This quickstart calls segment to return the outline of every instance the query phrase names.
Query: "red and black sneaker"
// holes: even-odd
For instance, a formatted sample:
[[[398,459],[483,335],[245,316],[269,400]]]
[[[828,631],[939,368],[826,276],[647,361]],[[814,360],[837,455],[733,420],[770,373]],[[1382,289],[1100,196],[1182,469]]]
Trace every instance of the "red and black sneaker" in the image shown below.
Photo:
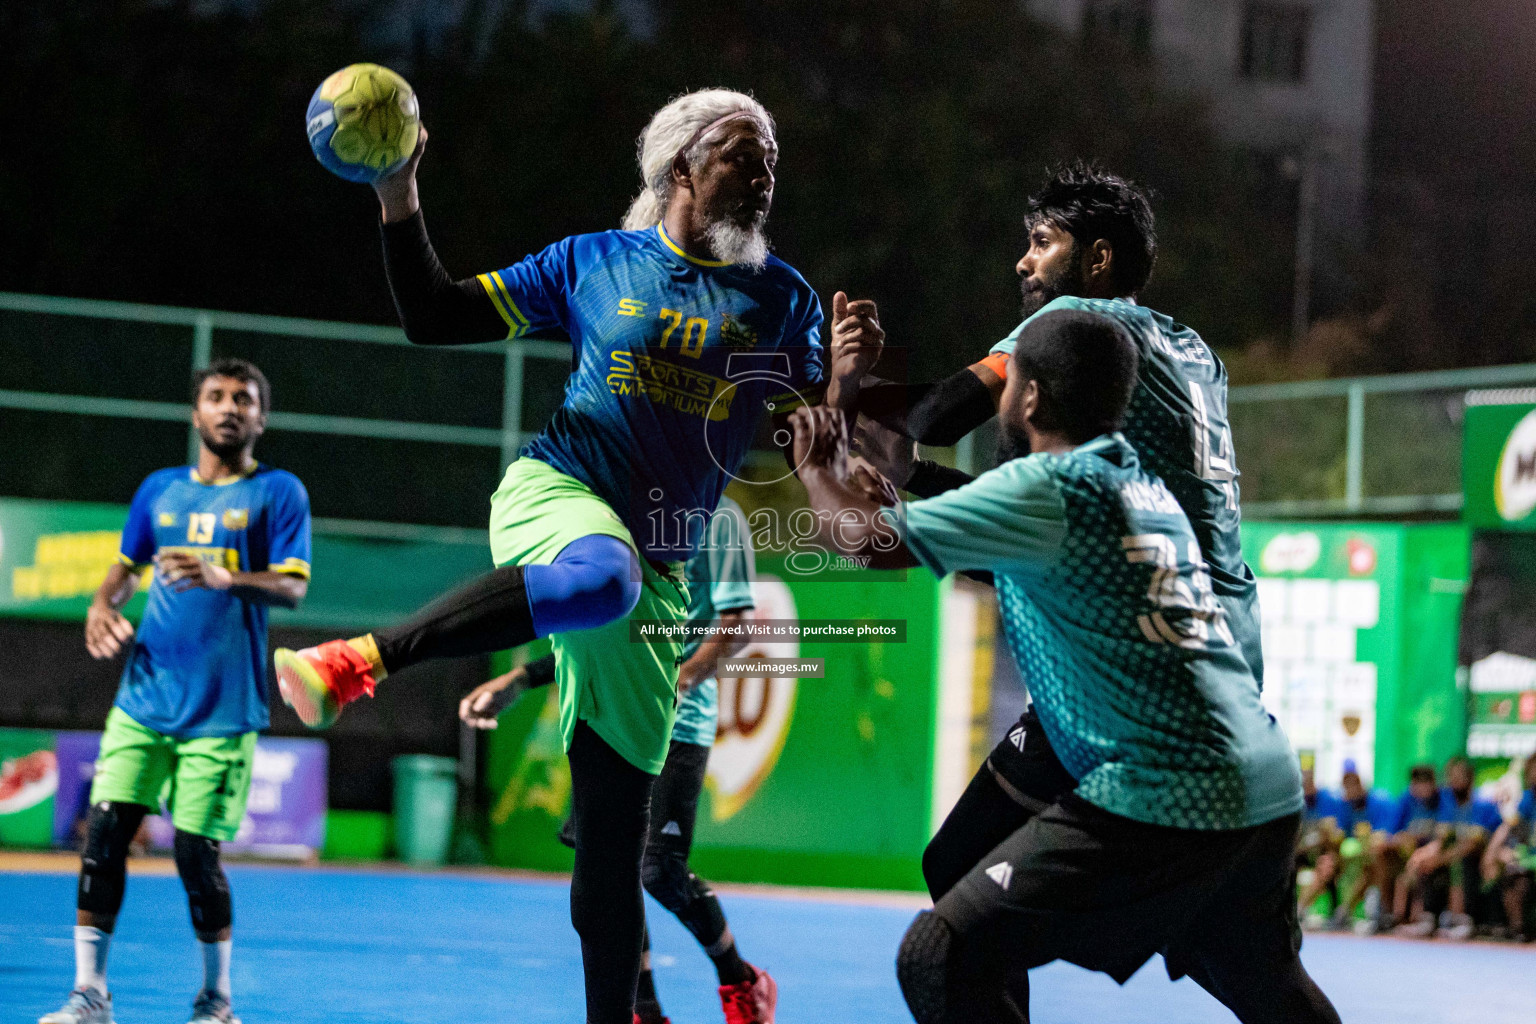
[[[777,1000],[777,984],[763,969],[752,967],[755,975],[753,980],[719,987],[719,993],[727,1024],[773,1024]]]
[[[273,653],[279,687],[284,702],[292,708],[304,724],[313,729],[325,729],[333,723],[346,705],[364,695],[372,696],[376,685],[373,664],[346,640],[337,640],[295,652],[283,647]]]

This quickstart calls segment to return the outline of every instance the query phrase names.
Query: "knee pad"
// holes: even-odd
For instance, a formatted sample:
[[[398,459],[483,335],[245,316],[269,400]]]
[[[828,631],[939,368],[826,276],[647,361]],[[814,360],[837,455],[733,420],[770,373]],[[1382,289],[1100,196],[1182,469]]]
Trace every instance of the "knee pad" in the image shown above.
[[[588,535],[568,544],[550,565],[526,565],[523,576],[536,634],[541,637],[564,631],[594,628],[628,615],[638,603],[641,591],[641,571],[635,552],[624,542],[606,535]]]
[[[83,847],[77,897],[77,909],[90,913],[114,917],[120,910],[124,892],[128,848],[148,808],[135,804],[103,802],[92,806],[87,821],[85,843]]]
[[[949,1024],[951,1019],[948,992],[948,962],[954,936],[948,924],[933,911],[922,911],[910,925],[902,941],[897,958],[897,976],[902,993],[917,1024]]]
[[[219,861],[219,841],[178,830],[175,834],[173,848],[175,863],[187,894],[194,930],[201,934],[220,932],[232,925],[232,902],[227,880]]]
[[[645,890],[664,907],[675,914],[682,910],[695,896],[693,876],[689,869],[685,858],[648,846],[642,862],[641,877]]]

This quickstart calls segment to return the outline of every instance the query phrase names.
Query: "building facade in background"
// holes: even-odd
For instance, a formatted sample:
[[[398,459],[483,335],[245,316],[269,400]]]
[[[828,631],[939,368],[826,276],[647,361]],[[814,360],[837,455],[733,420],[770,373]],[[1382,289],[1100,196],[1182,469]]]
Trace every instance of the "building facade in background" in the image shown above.
[[[1375,40],[1373,0],[1024,0],[1027,9],[1041,20],[1075,34],[1103,34],[1155,55],[1171,85],[1194,91],[1207,101],[1217,126],[1228,142],[1276,157],[1301,186],[1302,200],[1314,203],[1320,236],[1331,239],[1354,239],[1363,227]]]

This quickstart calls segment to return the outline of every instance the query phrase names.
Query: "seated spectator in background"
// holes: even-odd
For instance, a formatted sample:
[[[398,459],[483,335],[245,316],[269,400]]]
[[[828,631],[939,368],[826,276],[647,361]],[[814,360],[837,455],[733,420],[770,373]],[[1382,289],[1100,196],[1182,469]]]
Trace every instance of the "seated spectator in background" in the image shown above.
[[[1373,934],[1380,911],[1379,900],[1386,891],[1384,880],[1379,877],[1377,851],[1395,828],[1399,803],[1385,792],[1366,789],[1353,761],[1346,760],[1341,781],[1341,791],[1333,801],[1338,831],[1342,836],[1337,857],[1339,875],[1347,875],[1351,867],[1358,866],[1345,893],[1337,902],[1330,926],[1336,930],[1350,927],[1355,910],[1370,888],[1376,887],[1377,897],[1367,909],[1364,932]]]
[[[1495,890],[1499,893],[1506,919],[1509,935],[1519,941],[1529,941],[1530,930],[1526,922],[1525,906],[1536,870],[1536,754],[1525,762],[1523,777],[1525,787],[1514,816],[1502,822],[1494,834],[1482,859],[1482,877],[1485,889]]]
[[[1425,928],[1422,892],[1417,873],[1428,860],[1423,852],[1437,837],[1440,800],[1433,765],[1421,764],[1411,767],[1409,790],[1399,799],[1396,813],[1388,830],[1389,836],[1377,846],[1376,869],[1383,893],[1392,892],[1392,910],[1382,923],[1384,928],[1396,924],[1406,934],[1430,935],[1434,930],[1435,920],[1431,914]]]
[[[1302,770],[1304,805],[1301,833],[1298,840],[1297,857],[1297,871],[1311,871],[1311,877],[1302,889],[1298,899],[1298,918],[1309,928],[1322,927],[1328,919],[1312,913],[1311,909],[1318,898],[1326,889],[1333,892],[1337,903],[1335,884],[1339,873],[1339,846],[1344,837],[1337,822],[1340,814],[1337,798],[1316,786],[1314,768],[1308,767]]]
[[[1420,915],[1408,926],[1411,934],[1427,935],[1435,932],[1433,917],[1426,932],[1423,915],[1431,913],[1428,897],[1445,897],[1446,910],[1440,914],[1438,933],[1441,937],[1457,940],[1472,938],[1474,923],[1467,910],[1478,893],[1479,862],[1489,840],[1502,823],[1502,817],[1494,803],[1476,797],[1473,791],[1473,770],[1469,761],[1457,756],[1446,763],[1447,786],[1440,793],[1436,838],[1413,854],[1404,872],[1404,878],[1411,878],[1409,885],[1419,888]]]

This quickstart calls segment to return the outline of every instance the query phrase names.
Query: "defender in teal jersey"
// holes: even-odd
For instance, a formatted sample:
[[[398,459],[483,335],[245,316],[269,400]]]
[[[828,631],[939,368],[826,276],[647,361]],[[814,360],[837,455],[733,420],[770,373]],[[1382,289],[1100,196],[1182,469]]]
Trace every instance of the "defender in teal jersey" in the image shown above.
[[[709,521],[703,544],[686,566],[690,597],[687,621],[690,637],[681,654],[677,713],[666,762],[654,785],[642,874],[645,889],[693,934],[714,964],[727,1021],[752,1020],[760,1002],[770,1008],[776,998],[776,984],[766,971],[743,960],[719,902],[707,883],[692,872],[688,862],[708,761],[718,726],[718,663],[744,646],[738,628],[754,605],[752,586],[756,566],[749,529],[739,506],[727,496]],[[547,685],[555,679],[552,654],[479,686],[461,701],[460,717],[475,728],[496,728],[496,716],[526,690]],[[638,1024],[666,1024],[650,967],[648,933],[634,1008]],[[560,839],[570,843],[571,822],[567,822]]]
[[[201,440],[198,463],[154,472],[141,484],[129,508],[117,563],[110,568],[87,613],[86,645],[93,657],[105,660],[127,651],[121,684],[104,729],[91,791],[77,900],[76,985],[63,1008],[40,1019],[42,1024],[111,1024],[112,1012],[106,979],[107,952],[124,895],[126,851],[146,814],[167,802],[173,821],[175,862],[187,895],[206,974],[192,1011],[193,1024],[227,1024],[232,1021],[230,975],[232,900],[219,858],[221,842],[234,839],[244,815],[258,730],[269,725],[266,656],[268,607],[295,607],[307,591],[310,556],[310,518],[307,494],[296,476],[257,462],[251,453],[264,428],[270,398],[267,381],[255,366],[240,360],[219,360],[193,378],[193,421]],[[138,632],[120,612],[147,567],[155,567]]]
[[[1238,471],[1226,418],[1226,370],[1196,332],[1138,304],[1135,297],[1150,277],[1156,254],[1155,218],[1145,193],[1132,183],[1093,165],[1075,164],[1057,170],[1028,202],[1029,249],[1015,266],[1021,282],[1023,323],[984,358],[945,380],[929,385],[894,385],[867,377],[859,399],[865,454],[876,457],[893,481],[919,497],[932,497],[961,482],[954,472],[931,462],[911,462],[911,443],[899,461],[877,456],[899,450],[886,435],[892,429],[927,444],[950,444],[994,415],[1005,386],[1010,354],[1020,329],[1045,310],[1078,309],[1109,316],[1128,331],[1138,351],[1139,374],[1122,429],[1147,471],[1163,480],[1190,521],[1228,627],[1260,686],[1263,674],[1256,582],[1242,558],[1240,545]],[[993,843],[1072,785],[1031,706],[988,758],[988,769],[978,774],[960,801],[978,811],[973,819],[994,824],[971,835],[940,830],[924,853],[924,873],[932,896],[938,900]]]
[[[1000,411],[1006,437],[1028,451],[956,490],[894,510],[875,507],[849,479],[844,429],[836,413],[822,408],[795,414],[795,443],[810,501],[824,525],[822,541],[877,568],[921,564],[941,575],[964,570],[990,570],[999,589],[1006,637],[1032,688],[1041,725],[1077,785],[996,844],[909,930],[898,959],[898,977],[918,1024],[1028,1020],[1028,969],[1062,958],[1124,981],[1155,952],[1163,952],[1173,976],[1189,974],[1247,1023],[1337,1021],[1339,1017],[1300,965],[1292,888],[1293,854],[1303,807],[1299,767],[1285,736],[1260,703],[1258,685],[1231,634],[1190,521],[1164,482],[1143,470],[1134,450],[1118,432],[1136,375],[1135,345],[1114,321],[1075,310],[1039,316],[1019,334]]]

